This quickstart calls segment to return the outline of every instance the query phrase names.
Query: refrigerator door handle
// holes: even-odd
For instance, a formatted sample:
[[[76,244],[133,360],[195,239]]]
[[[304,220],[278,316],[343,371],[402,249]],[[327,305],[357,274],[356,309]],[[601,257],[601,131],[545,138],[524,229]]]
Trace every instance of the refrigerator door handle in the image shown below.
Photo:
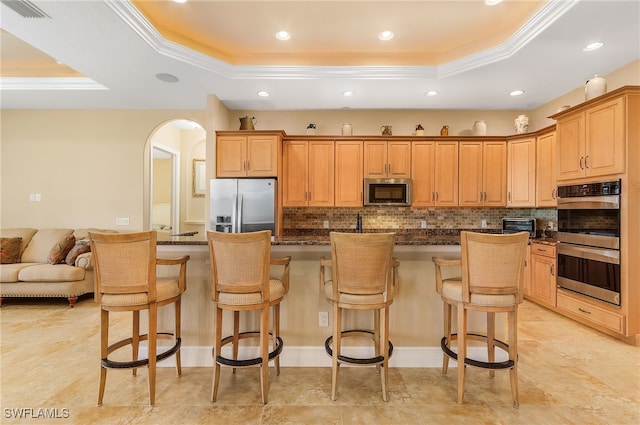
[[[234,194],[232,198],[233,198],[232,212],[231,219],[231,232],[234,233],[238,232],[237,227],[237,198],[238,196]]]
[[[241,233],[242,231],[242,221],[243,196],[241,193],[239,196],[238,194],[237,209],[237,228],[236,232]]]

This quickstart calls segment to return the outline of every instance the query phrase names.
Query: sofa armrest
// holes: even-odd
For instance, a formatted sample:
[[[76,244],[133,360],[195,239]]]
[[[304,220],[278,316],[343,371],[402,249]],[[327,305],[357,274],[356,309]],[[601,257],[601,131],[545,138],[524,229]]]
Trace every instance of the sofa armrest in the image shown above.
[[[87,253],[80,254],[76,259],[74,264],[76,267],[80,267],[89,270],[93,269],[93,265],[92,254],[91,252],[85,252]]]

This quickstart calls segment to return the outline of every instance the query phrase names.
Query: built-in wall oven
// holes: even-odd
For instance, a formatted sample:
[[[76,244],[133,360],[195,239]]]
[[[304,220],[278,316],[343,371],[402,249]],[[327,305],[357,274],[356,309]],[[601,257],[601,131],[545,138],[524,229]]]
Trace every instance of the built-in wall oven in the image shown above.
[[[560,243],[557,248],[558,258],[557,273],[558,287],[620,306],[620,204],[621,180],[565,186],[558,186],[558,227],[557,238]]]

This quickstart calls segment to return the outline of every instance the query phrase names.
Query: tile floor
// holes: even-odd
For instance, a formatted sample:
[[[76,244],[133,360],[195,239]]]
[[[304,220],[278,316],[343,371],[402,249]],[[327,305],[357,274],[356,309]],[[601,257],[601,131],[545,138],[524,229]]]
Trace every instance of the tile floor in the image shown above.
[[[181,377],[176,377],[174,368],[159,368],[155,407],[148,406],[147,377],[144,369],[134,379],[128,371],[109,370],[103,407],[96,406],[99,371],[98,362],[99,310],[89,297],[70,310],[62,300],[35,301],[10,299],[0,311],[1,348],[0,385],[0,423],[7,424],[381,424],[614,424],[625,425],[640,424],[640,348],[629,346],[526,301],[519,310],[519,367],[520,409],[512,409],[508,373],[500,370],[491,381],[487,372],[469,367],[464,405],[456,404],[456,376],[454,368],[444,377],[438,368],[417,369],[395,368],[390,370],[390,393],[388,402],[382,402],[378,375],[373,368],[342,368],[338,401],[330,401],[330,368],[283,368],[279,378],[272,372],[268,405],[261,405],[257,368],[240,370],[233,376],[229,369],[223,369],[218,402],[210,403],[211,368],[185,368]],[[126,329],[130,318],[121,316],[116,325]],[[19,412],[30,417],[16,418]]]

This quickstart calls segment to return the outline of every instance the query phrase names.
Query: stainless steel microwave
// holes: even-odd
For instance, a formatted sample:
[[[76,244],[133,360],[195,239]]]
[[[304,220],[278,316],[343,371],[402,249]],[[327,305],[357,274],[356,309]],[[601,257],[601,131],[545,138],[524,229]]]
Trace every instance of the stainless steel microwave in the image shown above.
[[[364,179],[364,206],[411,206],[412,198],[412,179]]]

